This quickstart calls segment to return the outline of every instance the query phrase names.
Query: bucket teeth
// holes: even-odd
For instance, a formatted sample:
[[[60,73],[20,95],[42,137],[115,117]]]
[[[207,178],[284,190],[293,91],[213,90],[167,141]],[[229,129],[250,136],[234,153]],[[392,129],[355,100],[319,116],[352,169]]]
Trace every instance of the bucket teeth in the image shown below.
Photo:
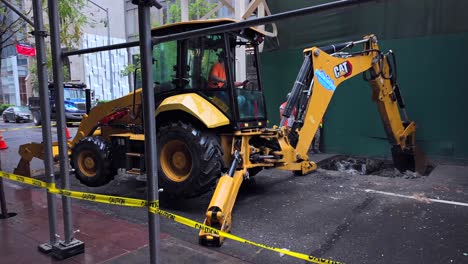
[[[420,174],[421,175],[426,175],[427,173],[428,165],[429,167],[428,161],[425,154],[424,153],[420,148],[416,146],[414,149],[414,153],[415,167],[416,172]]]
[[[408,170],[419,173],[421,175],[425,175],[427,165],[427,161],[425,156],[421,149],[417,147],[407,148],[403,150],[398,146],[394,146],[392,149],[392,158],[395,166],[399,171],[403,173]]]

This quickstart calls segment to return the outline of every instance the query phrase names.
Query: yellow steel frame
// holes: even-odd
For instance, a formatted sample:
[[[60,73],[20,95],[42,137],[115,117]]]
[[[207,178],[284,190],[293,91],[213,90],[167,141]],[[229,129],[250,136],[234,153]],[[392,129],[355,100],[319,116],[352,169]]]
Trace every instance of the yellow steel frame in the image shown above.
[[[141,106],[141,101],[142,89],[136,89],[135,96],[133,92],[125,96],[97,106],[92,109],[89,114],[85,114],[78,128],[77,133],[71,141],[68,141],[68,154],[71,155],[71,150],[82,138],[94,135],[99,135],[107,138],[113,134],[129,133],[124,129],[116,129],[109,127],[105,127],[101,130],[97,129],[101,120],[107,116],[119,110],[127,109],[131,112],[120,120],[121,123],[142,123],[139,119],[132,120],[131,116],[136,117]],[[202,97],[194,93],[188,93],[169,97],[164,100],[155,111],[156,116],[166,111],[179,110],[187,112],[202,122],[209,128],[213,128],[229,124],[229,119],[218,109],[211,103]],[[15,170],[19,175],[30,176],[30,168],[29,163],[35,157],[43,160],[43,145],[40,143],[30,143],[21,145],[18,152],[21,158]],[[58,157],[58,146],[54,142],[52,150],[54,158]],[[135,107],[133,107],[133,101],[135,98]],[[131,113],[134,108],[136,113]]]

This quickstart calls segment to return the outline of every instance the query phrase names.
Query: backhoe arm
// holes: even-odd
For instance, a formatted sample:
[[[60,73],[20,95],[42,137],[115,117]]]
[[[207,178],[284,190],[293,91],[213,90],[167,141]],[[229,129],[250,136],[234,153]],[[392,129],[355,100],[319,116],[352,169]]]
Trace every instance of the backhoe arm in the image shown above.
[[[416,124],[407,118],[405,107],[396,79],[395,65],[390,62],[390,58],[394,58],[391,52],[385,54],[380,51],[375,35],[365,36],[362,40],[321,47],[315,47],[304,50],[305,60],[291,93],[291,95],[283,115],[287,117],[292,113],[287,111],[291,109],[296,105],[300,106],[296,124],[293,128],[299,134],[296,149],[300,159],[307,159],[307,153],[310,145],[333,95],[337,87],[343,82],[359,74],[368,71],[365,79],[369,82],[373,90],[372,98],[376,103],[389,141],[392,146],[392,154],[395,166],[399,171],[415,170],[415,140]],[[352,48],[355,44],[363,44],[364,50],[356,52],[344,52],[344,50]],[[306,96],[306,100],[300,105],[300,96]],[[400,110],[406,119],[402,120]]]

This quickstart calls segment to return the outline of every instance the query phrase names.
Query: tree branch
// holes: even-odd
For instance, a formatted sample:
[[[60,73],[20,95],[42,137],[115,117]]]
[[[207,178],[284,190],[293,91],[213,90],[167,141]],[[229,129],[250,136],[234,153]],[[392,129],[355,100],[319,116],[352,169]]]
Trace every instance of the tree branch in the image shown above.
[[[21,25],[21,22],[17,22],[20,20],[18,19],[8,25],[4,27],[4,28],[1,33],[4,34],[8,31],[13,30],[13,28],[18,27],[22,26]],[[22,22],[23,24],[25,23],[23,22]]]
[[[10,34],[6,39],[2,34],[2,41],[0,42],[0,46],[4,46],[2,45],[7,42],[10,39],[17,33],[21,30],[21,27],[17,27],[19,28],[17,29],[16,30],[11,32]]]

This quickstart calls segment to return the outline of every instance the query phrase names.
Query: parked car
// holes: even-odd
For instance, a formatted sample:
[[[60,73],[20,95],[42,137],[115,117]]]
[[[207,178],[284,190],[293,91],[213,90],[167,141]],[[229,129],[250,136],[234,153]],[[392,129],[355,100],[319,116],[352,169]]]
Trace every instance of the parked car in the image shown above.
[[[11,122],[9,121],[18,123],[22,121],[26,121],[28,122],[32,120],[32,113],[28,107],[26,106],[11,106],[4,110],[2,114],[3,121],[6,123]]]

